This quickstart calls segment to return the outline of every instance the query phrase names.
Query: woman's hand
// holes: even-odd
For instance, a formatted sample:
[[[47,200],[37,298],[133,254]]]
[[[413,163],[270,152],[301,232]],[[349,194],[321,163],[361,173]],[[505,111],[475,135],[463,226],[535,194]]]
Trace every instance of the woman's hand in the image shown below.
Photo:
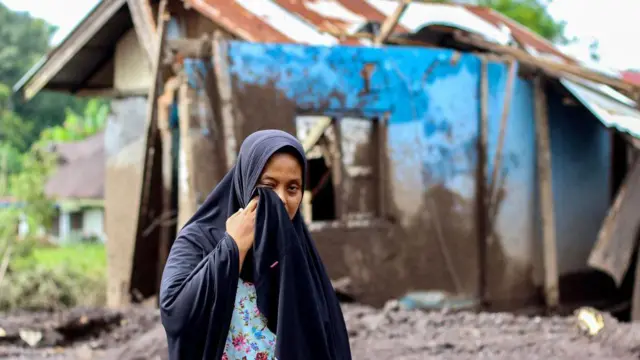
[[[240,259],[241,267],[245,256],[253,244],[254,240],[255,222],[258,197],[252,199],[245,209],[240,209],[226,220],[226,231],[237,244],[240,254]]]

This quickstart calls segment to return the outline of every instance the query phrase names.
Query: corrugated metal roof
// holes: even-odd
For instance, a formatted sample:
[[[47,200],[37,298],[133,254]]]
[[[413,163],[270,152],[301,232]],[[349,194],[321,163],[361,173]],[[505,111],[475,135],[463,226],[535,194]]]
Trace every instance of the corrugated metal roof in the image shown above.
[[[560,79],[561,84],[566,88],[606,126],[640,139],[640,112],[625,101],[625,99],[618,96],[614,97],[608,96],[602,92],[597,90],[589,83],[574,81],[566,79]]]
[[[333,34],[339,33],[352,34],[369,22],[381,23],[394,12],[398,2],[390,0],[185,0],[186,3],[229,31],[246,40],[265,42],[290,42],[319,45],[350,44],[366,44],[367,40],[358,40],[352,38],[340,39]],[[504,44],[511,40],[510,32],[493,15],[474,10],[475,8],[455,4],[411,3],[395,28],[395,34],[414,33],[428,25],[442,25],[458,28],[480,34],[493,41]],[[490,15],[493,22],[483,18]]]

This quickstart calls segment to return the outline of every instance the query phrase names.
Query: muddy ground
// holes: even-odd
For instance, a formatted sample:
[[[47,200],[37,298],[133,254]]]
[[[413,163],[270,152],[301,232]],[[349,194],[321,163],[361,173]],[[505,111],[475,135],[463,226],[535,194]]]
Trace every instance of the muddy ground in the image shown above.
[[[592,338],[578,329],[576,317],[528,317],[502,313],[458,313],[406,311],[391,305],[382,310],[349,304],[343,307],[352,340],[353,359],[450,359],[455,360],[484,358],[489,359],[638,359],[640,355],[640,324],[624,324],[605,314],[605,328]],[[166,347],[163,330],[159,323],[157,311],[149,308],[136,308],[122,312],[108,311],[100,309],[79,309],[58,313],[29,313],[4,315],[0,317],[0,359],[102,359],[107,360],[166,359]],[[31,348],[24,339],[38,342]]]

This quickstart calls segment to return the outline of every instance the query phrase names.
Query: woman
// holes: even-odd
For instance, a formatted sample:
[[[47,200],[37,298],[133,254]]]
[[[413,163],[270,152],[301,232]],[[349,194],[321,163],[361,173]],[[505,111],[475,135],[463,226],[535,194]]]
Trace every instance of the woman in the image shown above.
[[[163,275],[160,294],[161,318],[167,334],[170,359],[248,359],[312,360],[351,359],[347,332],[338,300],[299,211],[304,189],[306,162],[301,144],[292,135],[276,130],[254,132],[243,142],[236,164],[210,194],[205,202],[181,230],[171,250]]]

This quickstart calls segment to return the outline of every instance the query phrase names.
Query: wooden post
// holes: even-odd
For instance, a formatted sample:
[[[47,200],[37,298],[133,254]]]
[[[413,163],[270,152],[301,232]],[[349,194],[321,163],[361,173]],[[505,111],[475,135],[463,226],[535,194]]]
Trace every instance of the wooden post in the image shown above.
[[[486,295],[487,248],[486,250],[487,226],[488,222],[487,215],[487,199],[486,195],[487,187],[486,181],[487,149],[488,140],[489,102],[488,59],[482,55],[481,60],[480,89],[480,114],[478,130],[479,131],[477,147],[478,157],[476,181],[477,181],[476,209],[477,243],[478,258],[477,299],[484,306]]]
[[[175,229],[170,220],[174,217],[173,190],[175,187],[173,176],[173,150],[176,145],[173,141],[173,136],[170,124],[171,110],[179,82],[179,77],[172,77],[165,83],[163,95],[158,99],[158,123],[161,136],[162,148],[162,167],[163,199],[162,214],[159,220],[160,231],[158,261],[158,284],[160,284],[162,274],[166,261],[172,239],[175,235]]]
[[[232,86],[228,67],[227,44],[221,32],[218,31],[214,33],[212,44],[212,60],[214,68],[219,103],[218,103],[224,137],[224,145],[227,170],[231,169],[236,160],[238,149],[238,143],[235,131],[234,106],[232,96]]]
[[[178,190],[178,228],[182,228],[184,225],[196,211],[197,207],[193,173],[194,166],[193,155],[193,140],[190,132],[191,124],[191,109],[195,96],[195,91],[191,89],[185,77],[179,89],[179,127],[180,137],[178,179],[179,177]]]
[[[334,182],[335,202],[336,220],[346,220],[346,199],[344,195],[343,177],[345,172],[343,167],[342,154],[342,139],[340,125],[339,121],[334,118],[331,121],[331,127],[333,131],[333,139],[329,142],[329,146],[331,155],[331,168]]]
[[[556,236],[552,187],[552,176],[550,148],[550,138],[548,122],[548,111],[544,81],[541,76],[537,76],[534,81],[535,124],[536,132],[537,158],[538,184],[539,190],[542,226],[543,246],[544,280],[544,292],[547,307],[552,310],[558,307],[560,301],[559,296],[557,253]]]

